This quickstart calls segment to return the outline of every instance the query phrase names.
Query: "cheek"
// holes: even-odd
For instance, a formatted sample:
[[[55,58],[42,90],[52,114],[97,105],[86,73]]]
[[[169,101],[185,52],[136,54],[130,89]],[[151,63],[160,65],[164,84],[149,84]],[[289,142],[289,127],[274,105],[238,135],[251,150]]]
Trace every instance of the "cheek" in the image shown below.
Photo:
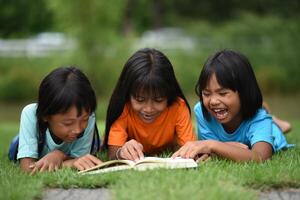
[[[156,110],[161,112],[165,110],[167,107],[167,103],[162,103],[164,104],[160,104],[156,106]]]
[[[206,109],[208,108],[209,101],[208,98],[203,97],[202,100],[202,102]]]

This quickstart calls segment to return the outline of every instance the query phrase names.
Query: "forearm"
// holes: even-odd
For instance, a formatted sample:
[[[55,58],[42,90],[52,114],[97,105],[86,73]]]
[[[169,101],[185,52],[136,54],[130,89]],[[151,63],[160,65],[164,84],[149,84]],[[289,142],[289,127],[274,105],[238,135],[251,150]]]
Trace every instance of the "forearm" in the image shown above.
[[[252,161],[261,162],[264,160],[260,154],[253,150],[243,148],[233,145],[231,145],[227,143],[216,141],[210,141],[211,145],[210,146],[211,152],[214,153],[219,156],[235,161],[239,162],[248,161]]]

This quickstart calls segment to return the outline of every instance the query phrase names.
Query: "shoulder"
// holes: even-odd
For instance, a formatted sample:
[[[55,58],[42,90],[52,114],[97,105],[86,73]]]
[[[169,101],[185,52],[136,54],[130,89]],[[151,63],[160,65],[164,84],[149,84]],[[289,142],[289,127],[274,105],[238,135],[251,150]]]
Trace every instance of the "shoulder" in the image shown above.
[[[259,109],[258,109],[256,113],[249,121],[254,122],[266,120],[272,120],[272,117],[265,109],[261,108]]]
[[[185,100],[179,97],[176,99],[176,101],[170,106],[182,108],[185,107],[187,107],[186,102],[184,101]]]
[[[131,107],[129,102],[125,104],[121,114],[118,119],[124,119],[128,117],[130,113],[134,113]]]
[[[188,109],[188,105],[187,107],[185,100],[179,97],[178,97],[174,103],[169,106],[169,110],[171,110],[171,112],[181,112],[185,110],[187,110],[189,113]]]
[[[37,107],[37,103],[32,103],[27,105],[23,108],[22,112],[23,110],[23,112],[36,111]]]
[[[31,103],[33,104],[29,104],[25,106],[22,110],[21,116],[34,117],[36,116],[37,103]]]

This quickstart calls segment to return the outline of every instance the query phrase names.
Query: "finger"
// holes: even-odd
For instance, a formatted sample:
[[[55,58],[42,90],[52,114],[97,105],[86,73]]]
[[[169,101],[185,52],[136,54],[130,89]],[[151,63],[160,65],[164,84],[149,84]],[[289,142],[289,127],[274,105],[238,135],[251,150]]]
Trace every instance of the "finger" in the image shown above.
[[[179,156],[180,152],[180,149],[174,153],[173,154],[171,157],[173,159]]]
[[[75,162],[74,165],[74,167],[80,171],[84,170],[84,167],[80,164],[82,163]]]
[[[42,165],[39,171],[42,172],[46,171],[48,169],[49,165],[46,163]]]
[[[139,143],[135,146],[133,146],[135,150],[138,157],[138,161],[139,160],[144,158],[144,154],[142,150],[143,150],[143,146]]]
[[[51,162],[48,167],[48,172],[49,172],[53,171],[54,167],[54,166]]]
[[[186,158],[188,157],[189,149],[190,149],[189,146],[183,146],[180,150],[179,154],[178,155],[179,157]]]
[[[43,165],[43,161],[39,161],[35,163],[35,167],[34,168],[36,172],[40,171],[40,169],[41,169]]]
[[[90,165],[89,161],[83,160],[79,160],[78,164],[80,164],[80,166],[84,169],[88,169],[92,167],[93,165],[92,164]]]
[[[206,160],[208,160],[206,159],[210,156],[208,154],[204,154],[200,156],[196,161],[198,164],[198,162],[202,162]]]
[[[84,157],[82,161],[83,165],[87,168],[90,168],[96,165],[87,157]]]
[[[92,155],[89,154],[88,158],[95,164],[97,165],[102,163],[102,161],[96,157]]]
[[[121,149],[120,152],[122,158],[126,159],[133,160],[133,159],[127,147],[125,147]]]
[[[189,151],[187,153],[187,157],[190,158],[194,158],[198,155],[202,153],[203,152],[199,152],[199,150],[195,148],[193,148],[189,149]]]
[[[128,146],[128,151],[132,160],[136,161],[139,160],[138,153],[135,147],[133,146]]]
[[[139,143],[138,145],[138,149],[137,154],[138,152],[139,159],[143,159],[144,157],[143,149],[143,145]]]
[[[34,167],[30,174],[30,175],[34,175],[38,170],[38,168],[36,167]]]

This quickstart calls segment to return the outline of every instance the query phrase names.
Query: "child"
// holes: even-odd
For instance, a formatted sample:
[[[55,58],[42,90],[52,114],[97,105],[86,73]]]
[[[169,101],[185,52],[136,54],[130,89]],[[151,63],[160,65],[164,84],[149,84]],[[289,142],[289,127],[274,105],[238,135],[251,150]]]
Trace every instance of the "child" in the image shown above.
[[[198,136],[201,140],[200,141],[190,142],[173,154],[173,158],[177,156],[194,158],[202,154],[215,154],[222,157],[236,161],[263,161],[270,158],[273,153],[290,146],[287,142],[281,130],[273,121],[271,116],[262,107],[262,95],[251,66],[247,58],[238,52],[230,50],[224,50],[217,53],[208,59],[201,72],[196,88],[196,93],[200,98],[200,102],[196,104],[194,111],[197,119],[197,126]]]
[[[143,158],[144,154],[151,154],[160,152],[169,148],[173,148],[177,144],[181,146],[187,142],[195,140],[195,136],[193,132],[189,105],[176,79],[172,65],[166,56],[157,50],[153,49],[141,49],[131,56],[125,65],[110,100],[107,112],[105,138],[104,142],[108,149],[110,159],[124,159],[137,160]]]
[[[67,67],[65,68],[58,68],[54,70],[42,80],[39,90],[38,102],[26,106],[23,110],[21,116],[17,157],[20,163],[22,169],[33,174],[38,171],[51,171],[56,170],[62,167],[70,167],[82,170],[89,168],[102,162],[99,159],[89,154],[93,149],[92,143],[96,144],[94,138],[98,136],[95,124],[96,97],[88,79],[80,70],[74,67]]]

